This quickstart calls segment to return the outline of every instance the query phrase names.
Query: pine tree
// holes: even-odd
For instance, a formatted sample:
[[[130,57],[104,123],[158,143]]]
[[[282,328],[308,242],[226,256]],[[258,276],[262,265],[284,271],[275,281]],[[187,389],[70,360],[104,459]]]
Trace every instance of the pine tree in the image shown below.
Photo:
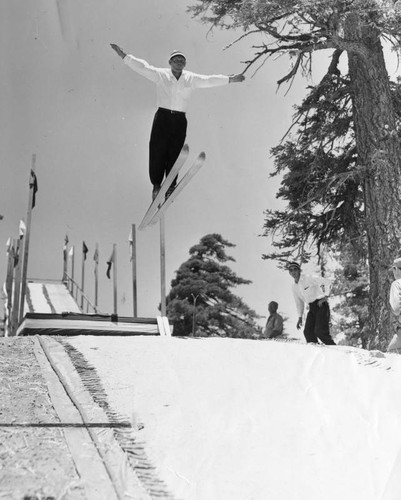
[[[399,192],[401,185],[401,144],[398,132],[399,121],[393,105],[390,82],[385,63],[382,42],[386,38],[399,52],[401,37],[401,10],[399,1],[384,0],[260,0],[251,2],[246,0],[198,0],[196,5],[190,8],[191,12],[213,26],[229,29],[245,29],[241,37],[262,35],[262,43],[254,47],[256,52],[247,63],[247,68],[274,55],[289,54],[294,62],[289,72],[280,79],[278,84],[291,81],[299,71],[310,71],[312,54],[317,51],[325,50],[331,51],[331,60],[334,65],[342,53],[346,55],[353,124],[356,153],[355,174],[359,179],[363,200],[361,208],[366,233],[370,281],[369,296],[369,328],[373,346],[383,348],[387,345],[391,334],[391,325],[388,300],[389,279],[386,271],[394,258],[398,255],[401,236],[401,205],[399,201]],[[300,216],[299,232],[303,231],[302,220]]]
[[[273,246],[279,250],[263,257],[285,261],[289,258],[307,260],[314,249],[319,256],[321,248],[331,248],[350,243],[355,249],[362,253],[366,247],[366,234],[363,213],[363,196],[361,186],[361,180],[357,166],[357,155],[353,130],[352,112],[350,98],[349,81],[337,73],[336,66],[332,66],[330,70],[319,85],[310,88],[309,94],[297,109],[294,118],[294,137],[272,149],[276,167],[271,176],[283,175],[281,185],[276,197],[287,202],[285,210],[266,210],[265,235],[273,236]]]
[[[189,251],[190,257],[180,267],[171,283],[171,289],[167,299],[167,314],[170,320],[174,325],[174,335],[219,336],[252,338],[260,336],[261,330],[255,321],[258,317],[255,312],[244,303],[241,298],[233,294],[231,289],[243,284],[250,284],[251,281],[238,277],[225,263],[230,261],[234,262],[233,257],[227,255],[225,249],[235,246],[218,234],[210,234],[203,237],[198,244],[191,247]]]

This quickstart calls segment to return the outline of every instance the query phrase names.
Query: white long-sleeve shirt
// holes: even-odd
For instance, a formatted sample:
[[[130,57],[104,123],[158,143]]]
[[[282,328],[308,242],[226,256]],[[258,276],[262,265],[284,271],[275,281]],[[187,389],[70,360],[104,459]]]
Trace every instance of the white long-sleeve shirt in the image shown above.
[[[292,288],[299,318],[303,316],[304,308],[305,304],[309,304],[330,294],[331,286],[331,281],[323,277],[313,276],[301,273],[298,283],[293,282]]]
[[[171,110],[177,111],[186,112],[190,96],[193,90],[197,88],[206,88],[227,85],[229,82],[229,77],[225,75],[201,75],[184,70],[178,80],[173,74],[171,68],[159,68],[152,66],[144,60],[137,58],[132,55],[127,55],[123,60],[125,64],[138,73],[155,83],[157,87],[157,106]]]
[[[398,317],[401,313],[401,279],[397,280],[393,281],[390,288],[390,305],[393,312]]]

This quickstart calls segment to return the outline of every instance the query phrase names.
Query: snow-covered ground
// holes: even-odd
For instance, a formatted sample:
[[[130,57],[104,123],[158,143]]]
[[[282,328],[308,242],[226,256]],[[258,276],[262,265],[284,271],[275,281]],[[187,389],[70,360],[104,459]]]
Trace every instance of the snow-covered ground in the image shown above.
[[[68,340],[97,368],[112,407],[145,427],[138,431],[138,438],[145,444],[147,455],[157,468],[157,473],[176,498],[199,500],[392,500],[401,498],[401,459],[398,455],[401,447],[401,357],[393,354],[372,353],[347,347],[322,347],[289,342],[228,339],[183,339],[159,337],[76,337]]]

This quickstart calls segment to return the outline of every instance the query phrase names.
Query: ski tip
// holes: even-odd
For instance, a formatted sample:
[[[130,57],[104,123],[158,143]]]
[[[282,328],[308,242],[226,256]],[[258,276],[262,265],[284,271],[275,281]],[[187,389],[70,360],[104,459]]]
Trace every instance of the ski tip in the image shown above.
[[[199,155],[199,158],[204,160],[206,157],[206,156],[205,152],[201,152]]]

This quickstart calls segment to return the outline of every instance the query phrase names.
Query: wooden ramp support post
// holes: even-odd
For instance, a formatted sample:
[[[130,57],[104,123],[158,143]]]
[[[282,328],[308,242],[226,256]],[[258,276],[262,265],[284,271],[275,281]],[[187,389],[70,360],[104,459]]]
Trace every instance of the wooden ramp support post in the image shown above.
[[[160,220],[160,258],[161,280],[161,315],[166,316],[166,277],[165,254],[165,222],[163,216]]]
[[[129,238],[130,252],[130,258],[132,265],[132,275],[133,297],[133,317],[136,318],[137,316],[137,267],[136,244],[136,225],[132,224]]]
[[[158,316],[157,319],[158,329],[161,336],[167,336],[171,337],[171,330],[169,322],[167,317],[165,316]]]
[[[204,152],[200,153],[169,196],[163,200],[168,188],[173,182],[179,171],[185,162],[189,151],[188,147],[184,146],[175,164],[161,187],[160,191],[151,204],[139,226],[139,230],[154,224],[159,220],[160,226],[160,252],[161,284],[161,320],[158,319],[159,329],[161,335],[172,335],[166,314],[166,274],[165,251],[165,223],[164,216],[170,205],[174,202],[178,195],[185,187],[200,169],[205,162],[206,156]]]

